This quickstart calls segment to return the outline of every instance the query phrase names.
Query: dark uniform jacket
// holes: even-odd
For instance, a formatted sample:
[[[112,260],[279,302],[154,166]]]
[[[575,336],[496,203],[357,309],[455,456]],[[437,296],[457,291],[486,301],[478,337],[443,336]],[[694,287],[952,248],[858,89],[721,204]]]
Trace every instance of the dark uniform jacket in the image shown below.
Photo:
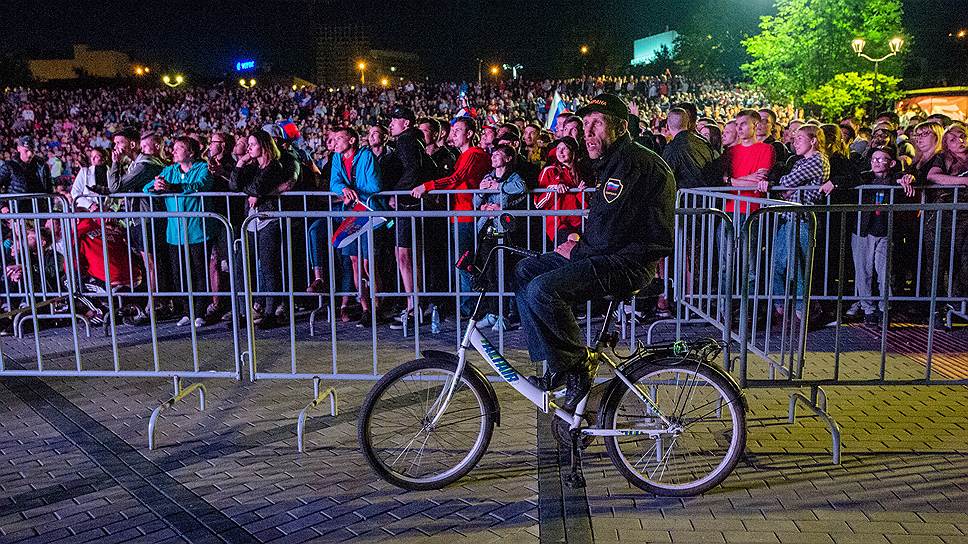
[[[636,260],[644,266],[649,266],[659,259],[673,253],[673,240],[675,196],[676,186],[671,170],[658,155],[631,140],[627,133],[618,139],[605,154],[593,163],[597,189],[589,201],[589,212],[583,236],[572,250],[571,259],[575,260],[598,255],[617,255]]]

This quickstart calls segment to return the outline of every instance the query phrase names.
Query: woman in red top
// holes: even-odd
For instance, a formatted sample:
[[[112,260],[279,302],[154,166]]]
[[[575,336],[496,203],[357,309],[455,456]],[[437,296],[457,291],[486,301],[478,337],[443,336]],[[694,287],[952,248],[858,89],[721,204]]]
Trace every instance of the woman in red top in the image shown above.
[[[538,182],[539,189],[551,189],[553,191],[534,194],[535,209],[564,210],[577,210],[584,209],[584,195],[580,192],[568,192],[572,189],[583,191],[585,187],[584,176],[580,174],[576,166],[579,149],[577,141],[573,138],[566,136],[553,143],[555,153],[550,165],[542,170]],[[554,216],[545,218],[545,233],[554,247],[566,241],[572,233],[580,233],[582,217],[577,214],[573,216]]]

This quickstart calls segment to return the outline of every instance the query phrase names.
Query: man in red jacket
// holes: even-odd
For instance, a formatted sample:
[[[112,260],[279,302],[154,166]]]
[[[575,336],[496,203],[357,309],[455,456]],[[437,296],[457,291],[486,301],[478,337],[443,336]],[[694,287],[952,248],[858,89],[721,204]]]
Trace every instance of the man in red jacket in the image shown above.
[[[424,183],[414,188],[410,194],[415,198],[422,198],[429,190],[478,190],[481,180],[491,169],[489,155],[482,149],[474,145],[477,137],[477,125],[472,117],[460,117],[455,120],[450,133],[450,141],[460,152],[452,174],[446,177]],[[473,195],[469,192],[455,195],[453,208],[458,214],[453,220],[456,225],[456,242],[458,255],[473,249],[475,234],[474,217],[460,215],[460,211],[473,211]],[[469,273],[461,272],[460,285],[462,292],[471,292],[471,279]],[[461,304],[462,313],[468,316],[472,311],[472,298],[463,296]]]

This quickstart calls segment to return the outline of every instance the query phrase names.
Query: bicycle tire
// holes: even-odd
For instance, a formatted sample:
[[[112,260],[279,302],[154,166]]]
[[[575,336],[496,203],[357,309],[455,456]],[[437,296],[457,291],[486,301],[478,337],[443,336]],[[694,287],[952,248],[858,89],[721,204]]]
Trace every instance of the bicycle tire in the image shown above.
[[[434,429],[426,429],[427,420],[434,416],[433,404],[448,382],[444,379],[455,374],[457,363],[449,360],[424,358],[408,362],[393,369],[377,382],[368,394],[361,408],[358,424],[358,438],[361,449],[369,465],[384,480],[400,488],[411,490],[440,489],[460,479],[473,469],[486,451],[492,435],[495,419],[488,403],[488,392],[471,373],[464,373],[443,416]],[[439,453],[441,458],[456,457],[456,461],[447,460],[440,463],[440,470],[419,474],[406,469],[421,469],[423,451],[433,436],[438,447],[431,447],[430,452]],[[447,444],[436,432],[445,426],[474,421],[478,417],[479,423],[465,426],[473,436],[463,441],[471,444],[466,448],[454,445],[461,437],[451,435]],[[379,427],[393,426],[414,415],[420,419],[420,429],[407,431],[402,428],[379,432]],[[406,464],[409,446],[422,436],[422,446]],[[458,413],[467,419],[446,419]],[[454,450],[455,456],[447,455],[448,450]],[[419,407],[410,401],[423,402]]]
[[[626,377],[634,384],[648,386],[650,395],[659,405],[660,411],[672,421],[685,424],[684,432],[673,437],[667,451],[661,438],[626,436],[605,438],[606,450],[611,461],[628,481],[641,489],[657,495],[679,497],[699,495],[721,484],[734,469],[745,448],[746,436],[745,404],[741,392],[734,383],[704,362],[672,357],[664,359],[635,363],[625,370]],[[646,413],[640,416],[630,411],[639,407],[648,413],[646,405],[617,378],[601,409],[600,426],[609,429],[628,427],[627,421],[639,421],[642,426],[651,422],[659,427],[657,418]],[[665,483],[655,478],[657,472],[663,478],[668,468],[665,464],[676,457],[672,450],[689,429],[716,413],[720,406],[725,408],[729,418],[708,418],[710,430],[695,429],[696,435],[702,442],[694,456],[688,452],[679,458],[685,462],[679,472],[690,470],[690,465],[697,465],[697,477],[674,483]],[[637,443],[654,444],[636,462],[631,462],[629,454],[633,450],[638,456]],[[690,408],[690,401],[700,388],[705,395],[697,408]],[[649,476],[648,464],[653,453],[657,453],[656,465]],[[662,408],[667,399],[676,399],[672,411]],[[683,417],[698,409],[698,419]],[[726,448],[718,448],[723,442],[720,435],[728,439]],[[708,458],[710,467],[707,471],[704,463],[698,462]],[[631,406],[624,412],[619,409],[627,404]],[[724,432],[717,430],[721,426]]]

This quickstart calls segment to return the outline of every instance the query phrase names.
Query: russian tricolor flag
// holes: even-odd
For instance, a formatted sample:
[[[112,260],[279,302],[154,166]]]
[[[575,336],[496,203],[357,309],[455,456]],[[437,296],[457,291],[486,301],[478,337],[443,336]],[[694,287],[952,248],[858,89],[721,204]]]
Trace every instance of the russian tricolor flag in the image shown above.
[[[560,94],[556,89],[551,106],[548,110],[548,116],[546,120],[546,128],[552,131],[555,131],[558,119],[558,115],[564,111],[565,111],[565,105]]]
[[[333,234],[332,243],[334,247],[341,249],[356,241],[361,236],[369,230],[371,226],[375,229],[387,222],[386,218],[382,217],[375,217],[360,216],[345,218]],[[357,200],[350,211],[361,212],[371,211],[373,210]]]

